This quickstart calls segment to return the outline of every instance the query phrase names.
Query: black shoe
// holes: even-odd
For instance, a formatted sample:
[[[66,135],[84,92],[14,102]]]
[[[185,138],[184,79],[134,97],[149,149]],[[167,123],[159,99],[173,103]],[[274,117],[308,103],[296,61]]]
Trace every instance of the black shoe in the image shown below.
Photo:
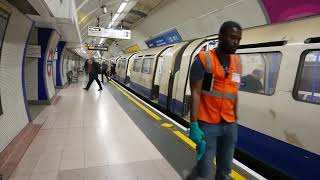
[[[87,91],[89,90],[87,88],[82,88]]]
[[[101,88],[99,89],[98,90],[98,91],[102,91],[104,89]]]

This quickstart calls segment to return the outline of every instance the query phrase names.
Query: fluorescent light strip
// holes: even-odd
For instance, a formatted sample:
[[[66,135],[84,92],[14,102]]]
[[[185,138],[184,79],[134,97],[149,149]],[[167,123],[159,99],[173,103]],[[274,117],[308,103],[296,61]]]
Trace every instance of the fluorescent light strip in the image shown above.
[[[114,21],[110,22],[108,28],[111,28],[114,22],[112,22]]]
[[[116,20],[119,16],[121,14],[117,13],[113,16],[112,20],[113,22],[116,21]]]
[[[102,44],[104,40],[104,38],[101,38],[99,44]]]
[[[127,2],[123,2],[120,6],[117,12],[118,13],[120,14],[125,8],[128,3]]]

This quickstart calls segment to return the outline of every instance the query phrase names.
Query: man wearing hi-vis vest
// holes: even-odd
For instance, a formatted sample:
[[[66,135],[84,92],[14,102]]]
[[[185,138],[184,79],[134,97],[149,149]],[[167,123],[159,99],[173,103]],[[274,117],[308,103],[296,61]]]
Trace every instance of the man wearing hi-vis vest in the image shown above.
[[[219,31],[219,40],[218,47],[214,50],[206,51],[202,51],[196,56],[191,68],[190,74],[191,100],[190,132],[189,136],[197,145],[197,163],[190,174],[188,175],[187,180],[193,180],[208,179],[213,169],[213,161],[216,156],[216,165],[215,180],[222,180],[229,179],[229,175],[231,171],[233,155],[237,139],[237,95],[240,84],[241,70],[241,64],[239,56],[235,54],[240,42],[242,35],[242,28],[238,23],[231,21],[223,23]]]

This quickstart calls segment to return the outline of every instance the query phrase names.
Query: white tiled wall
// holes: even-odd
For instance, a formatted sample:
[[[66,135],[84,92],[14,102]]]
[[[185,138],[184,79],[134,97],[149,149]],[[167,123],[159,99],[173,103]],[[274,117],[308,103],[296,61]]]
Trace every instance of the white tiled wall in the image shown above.
[[[19,12],[8,3],[4,0],[0,0],[0,3],[2,3],[9,7],[12,11],[4,39],[2,51],[1,55],[0,74],[0,88],[2,100],[2,104],[4,113],[0,118],[0,153],[12,140],[25,126],[28,122],[28,119],[25,107],[22,86],[22,64],[24,52],[28,35],[32,25],[32,21]]]

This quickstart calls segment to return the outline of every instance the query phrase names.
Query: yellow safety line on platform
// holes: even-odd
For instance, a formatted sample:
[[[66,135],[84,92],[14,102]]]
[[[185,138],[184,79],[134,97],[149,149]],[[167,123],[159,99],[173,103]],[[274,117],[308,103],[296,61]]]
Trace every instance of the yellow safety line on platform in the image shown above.
[[[147,108],[135,99],[129,95],[129,94],[124,91],[119,87],[112,82],[111,83],[112,85],[129,99],[142,109],[151,116],[155,119],[159,121],[160,120],[162,119],[156,114],[149,109]]]
[[[173,127],[173,124],[167,123],[162,123],[161,126],[164,127],[169,128]]]
[[[185,135],[179,131],[173,131],[173,133],[181,139],[190,146],[194,149],[196,149],[196,144],[189,138]]]
[[[159,121],[161,118],[135,99],[127,93],[124,91],[117,85],[112,82],[111,83],[112,85],[129,99],[137,105],[151,116],[155,119]],[[173,133],[187,144],[194,149],[196,149],[196,144],[189,138],[184,134],[181,132],[177,130],[174,130]],[[237,180],[245,180],[247,179],[235,171],[233,169],[230,176],[234,179]],[[162,123],[161,126],[170,129],[172,126],[172,124],[166,123]],[[216,165],[215,161],[214,164]]]

